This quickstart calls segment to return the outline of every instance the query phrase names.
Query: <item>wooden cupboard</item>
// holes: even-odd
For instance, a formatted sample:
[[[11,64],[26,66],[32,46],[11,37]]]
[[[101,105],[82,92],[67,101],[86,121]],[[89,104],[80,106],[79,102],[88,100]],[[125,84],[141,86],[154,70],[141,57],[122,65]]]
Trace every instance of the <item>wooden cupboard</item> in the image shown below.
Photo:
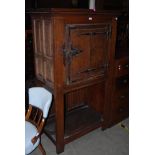
[[[111,106],[110,110],[111,116],[109,119],[111,125],[113,125],[121,121],[125,118],[129,116],[129,19],[128,14],[124,14],[118,17],[117,28],[117,32],[115,50],[115,57],[113,67],[113,74],[111,74],[113,85],[112,83],[111,94]]]
[[[42,84],[49,88],[52,92],[54,96],[54,107],[52,110],[46,123],[45,132],[48,136],[56,145],[57,154],[64,151],[64,145],[75,139],[99,127],[104,129],[110,126],[110,117],[112,121],[111,106],[111,100],[113,89],[114,66],[115,62],[115,51],[117,28],[117,20],[120,13],[111,11],[99,11],[95,12],[90,10],[80,9],[40,9],[31,12],[33,33],[35,65],[35,74],[38,80],[42,82]]]

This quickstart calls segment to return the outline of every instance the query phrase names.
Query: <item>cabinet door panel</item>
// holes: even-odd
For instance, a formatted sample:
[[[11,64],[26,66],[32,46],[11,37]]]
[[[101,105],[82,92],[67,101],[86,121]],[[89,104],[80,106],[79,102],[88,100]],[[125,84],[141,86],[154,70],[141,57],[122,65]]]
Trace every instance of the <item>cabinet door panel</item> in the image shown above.
[[[102,67],[104,67],[105,63],[107,62],[108,48],[108,41],[105,37],[103,32],[103,34],[101,33],[99,33],[92,36],[92,43],[91,47],[92,45],[92,50],[90,51],[91,53],[91,67],[94,68],[98,68],[98,69]]]
[[[73,30],[75,31],[71,31],[71,42],[72,42],[70,46],[71,46],[70,48],[71,50],[75,49],[79,50],[79,53],[73,56],[72,59],[70,66],[70,77],[72,81],[83,78],[85,75],[86,74],[82,72],[86,70],[89,68],[89,59],[90,55],[89,57],[90,45],[90,36],[86,35],[80,35],[80,30]]]
[[[104,74],[106,70],[108,59],[109,45],[111,30],[111,25],[109,24],[100,24],[98,25],[67,25],[66,36],[67,40],[66,45],[66,53],[64,53],[68,56],[66,62],[68,62],[67,65],[68,80],[70,83],[82,80],[86,80],[91,77],[96,76],[104,75]]]

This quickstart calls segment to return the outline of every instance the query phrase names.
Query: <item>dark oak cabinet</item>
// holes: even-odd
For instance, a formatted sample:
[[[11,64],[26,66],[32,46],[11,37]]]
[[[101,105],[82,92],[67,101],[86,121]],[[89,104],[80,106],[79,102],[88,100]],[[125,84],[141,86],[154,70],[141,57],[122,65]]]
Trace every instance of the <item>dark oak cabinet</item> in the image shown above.
[[[63,152],[65,144],[99,127],[104,129],[110,126],[111,122],[113,122],[118,118],[122,119],[124,117],[119,115],[121,111],[126,110],[125,102],[128,100],[128,92],[123,90],[128,86],[128,76],[123,76],[127,66],[126,61],[118,58],[116,62],[115,54],[117,30],[117,20],[120,13],[115,11],[96,11],[96,12],[85,9],[39,9],[31,12],[33,33],[35,68],[35,74],[37,78],[42,84],[50,89],[54,96],[54,106],[51,111],[45,127],[45,132],[48,136],[56,145],[57,153]],[[125,62],[120,64],[119,62]],[[123,75],[121,77],[117,75]]]
[[[124,14],[118,18],[117,27],[116,45],[115,48],[115,60],[113,70],[112,79],[113,85],[112,83],[111,102],[111,125],[112,125],[119,122],[125,118],[129,116],[129,18],[127,14]]]

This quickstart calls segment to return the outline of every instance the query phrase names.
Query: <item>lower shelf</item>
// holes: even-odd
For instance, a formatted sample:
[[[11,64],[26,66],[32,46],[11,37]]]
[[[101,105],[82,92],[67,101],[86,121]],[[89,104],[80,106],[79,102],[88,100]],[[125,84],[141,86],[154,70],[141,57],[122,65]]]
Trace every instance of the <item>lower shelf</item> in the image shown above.
[[[68,143],[73,140],[95,129],[101,126],[102,120],[101,114],[100,114],[96,112],[88,106],[85,106],[78,108],[67,113],[65,117],[65,132],[64,139],[65,143]],[[55,118],[53,117],[50,118],[49,117],[46,123],[46,127],[45,125],[44,131],[51,140],[55,143],[56,139],[55,134]]]

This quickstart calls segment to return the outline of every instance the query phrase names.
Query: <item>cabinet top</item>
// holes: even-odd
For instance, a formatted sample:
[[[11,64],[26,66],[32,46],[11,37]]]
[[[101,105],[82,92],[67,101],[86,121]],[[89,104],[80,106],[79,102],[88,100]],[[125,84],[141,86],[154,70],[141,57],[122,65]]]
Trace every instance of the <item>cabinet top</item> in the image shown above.
[[[120,13],[120,11],[109,10],[95,11],[88,9],[82,9],[68,8],[70,9],[64,8],[38,8],[40,9],[30,10],[29,13],[34,14],[50,14],[52,16],[57,16],[61,15],[59,16],[68,15],[119,15]]]

